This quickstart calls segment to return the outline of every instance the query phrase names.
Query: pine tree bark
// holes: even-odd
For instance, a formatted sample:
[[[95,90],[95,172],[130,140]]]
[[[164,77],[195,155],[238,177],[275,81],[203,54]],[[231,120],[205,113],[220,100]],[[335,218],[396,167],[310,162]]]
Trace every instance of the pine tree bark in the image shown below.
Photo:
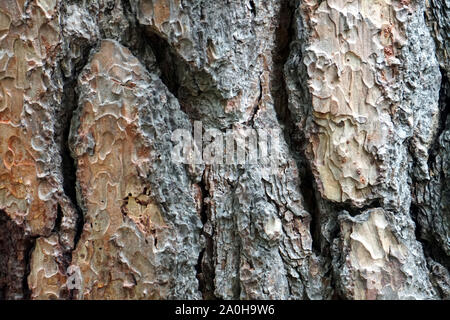
[[[449,257],[450,177],[449,59],[450,3],[446,0],[285,0],[281,1],[251,0],[208,1],[204,0],[4,0],[0,2],[0,299],[448,299],[450,295]],[[189,161],[175,161],[176,139],[190,140]],[[251,141],[258,142],[257,161],[251,162]],[[265,159],[277,154],[276,165],[267,170]],[[210,151],[215,161],[205,161]]]

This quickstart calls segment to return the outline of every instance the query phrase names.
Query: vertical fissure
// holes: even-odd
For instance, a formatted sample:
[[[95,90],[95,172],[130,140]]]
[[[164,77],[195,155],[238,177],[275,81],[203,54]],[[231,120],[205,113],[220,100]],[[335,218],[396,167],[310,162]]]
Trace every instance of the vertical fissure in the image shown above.
[[[57,204],[57,214],[56,218],[52,232],[53,233],[59,233],[60,229],[61,229],[61,225],[63,217],[63,214],[62,209],[60,204]]]
[[[447,127],[447,120],[450,113],[450,82],[447,74],[445,70],[441,68],[440,70],[442,75],[441,86],[439,94],[439,121],[434,141],[429,151],[428,164],[429,168],[435,162],[436,156],[440,145],[439,142],[440,137]]]
[[[199,119],[195,111],[188,107],[180,95],[180,91],[182,84],[179,78],[179,68],[188,70],[190,69],[184,60],[175,53],[166,39],[162,37],[150,28],[146,28],[138,24],[136,26],[142,36],[142,45],[150,48],[155,60],[155,65],[145,65],[148,70],[154,68],[156,69],[151,71],[157,71],[161,80],[173,96],[177,99],[181,109],[188,117],[192,121]],[[204,246],[200,251],[196,261],[195,269],[199,287],[197,288],[201,294],[203,299],[210,300],[215,300],[219,298],[215,296],[215,275],[214,252],[214,225],[211,220],[210,203],[210,198],[206,173],[208,169],[204,169],[201,179],[196,185],[200,190],[200,197],[201,207],[199,212],[202,228],[199,235],[204,238]]]
[[[415,225],[415,239],[421,243],[426,258],[430,258],[434,261],[440,264],[448,270],[450,269],[450,258],[443,249],[442,245],[436,237],[434,229],[433,219],[437,219],[439,215],[445,216],[445,206],[440,205],[440,208],[433,208],[433,203],[427,202],[436,197],[441,204],[445,199],[446,178],[439,162],[437,158],[441,152],[442,147],[441,142],[442,134],[449,129],[450,99],[450,83],[446,71],[441,68],[442,80],[439,95],[439,121],[433,143],[429,149],[428,162],[428,166],[431,174],[437,170],[438,172],[436,177],[432,176],[430,181],[418,181],[413,177],[412,201],[410,209],[410,213]],[[433,184],[438,184],[440,194],[430,197],[424,201],[418,200],[424,196],[419,196],[420,190],[424,187],[432,192]]]
[[[78,202],[77,195],[77,179],[76,174],[77,170],[75,160],[72,156],[69,144],[70,143],[69,139],[72,120],[74,116],[74,113],[78,106],[78,94],[76,88],[79,74],[87,63],[92,46],[85,46],[82,51],[82,58],[72,71],[71,76],[64,78],[63,98],[62,103],[65,108],[61,113],[60,117],[63,121],[62,136],[60,143],[60,152],[62,160],[62,166],[63,190],[65,195],[69,198],[77,213],[77,218],[75,230],[74,249],[75,249],[81,236],[84,224],[84,218],[82,210]]]
[[[35,247],[36,241],[36,237],[30,237],[24,241],[25,246],[24,253],[24,263],[25,267],[24,274],[22,281],[23,291],[23,299],[26,300],[30,300],[31,298],[32,292],[28,284],[28,277],[31,271],[31,256]]]
[[[201,231],[201,235],[205,240],[205,247],[200,251],[197,262],[196,268],[197,274],[196,276],[199,283],[199,291],[201,292],[203,299],[210,300],[214,300],[218,298],[215,295],[215,282],[214,247],[214,228],[211,220],[210,203],[210,197],[206,179],[207,179],[206,170],[208,169],[205,169],[200,182],[199,185],[201,192],[201,208],[200,215],[203,226]]]
[[[306,211],[310,213],[310,231],[312,239],[313,250],[317,252],[320,250],[320,236],[319,211],[317,206],[316,191],[313,174],[306,158],[305,149],[306,140],[303,133],[299,129],[292,120],[292,115],[288,107],[288,95],[284,73],[284,68],[289,58],[290,52],[290,47],[293,40],[293,31],[294,15],[295,9],[289,1],[283,1],[281,5],[279,16],[279,24],[275,34],[275,49],[273,55],[273,72],[271,76],[271,92],[274,99],[274,105],[278,120],[282,126],[284,137],[290,152],[293,156],[299,168],[301,182],[300,186],[300,191],[303,196],[303,204]]]

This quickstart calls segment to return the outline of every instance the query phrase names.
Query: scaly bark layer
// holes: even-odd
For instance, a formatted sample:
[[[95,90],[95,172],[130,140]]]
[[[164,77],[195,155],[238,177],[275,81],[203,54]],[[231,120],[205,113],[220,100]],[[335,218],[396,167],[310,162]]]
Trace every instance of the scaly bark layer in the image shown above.
[[[305,0],[301,1],[237,0],[224,1],[190,0],[8,0],[0,2],[0,299],[216,299],[438,299],[450,297],[449,256],[449,120],[448,1],[398,0]],[[194,142],[195,148],[209,152],[213,146],[246,151],[246,140],[226,143],[243,135],[249,144],[255,132],[259,143],[270,141],[268,151],[278,155],[277,166],[268,170],[263,162],[228,163],[227,155],[213,151],[216,162],[179,163],[172,158],[174,148],[173,133],[178,130],[205,138]]]

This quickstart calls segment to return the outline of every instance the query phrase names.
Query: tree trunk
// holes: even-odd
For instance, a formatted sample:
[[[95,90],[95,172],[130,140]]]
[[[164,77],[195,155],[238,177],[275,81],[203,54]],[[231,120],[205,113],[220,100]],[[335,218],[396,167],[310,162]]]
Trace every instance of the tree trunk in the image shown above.
[[[449,257],[450,189],[450,62],[450,3],[446,0],[304,0],[300,1],[240,0],[217,1],[197,0],[1,0],[0,9],[0,299],[448,299],[450,295]]]

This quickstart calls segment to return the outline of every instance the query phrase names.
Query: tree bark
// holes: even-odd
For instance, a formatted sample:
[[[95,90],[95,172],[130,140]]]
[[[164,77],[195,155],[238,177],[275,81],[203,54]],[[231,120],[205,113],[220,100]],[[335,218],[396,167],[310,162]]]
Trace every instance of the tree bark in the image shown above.
[[[446,0],[282,0],[235,0],[221,1],[191,0],[5,0],[0,3],[0,299],[448,299],[450,295],[449,257],[450,181],[449,53],[450,3]]]

